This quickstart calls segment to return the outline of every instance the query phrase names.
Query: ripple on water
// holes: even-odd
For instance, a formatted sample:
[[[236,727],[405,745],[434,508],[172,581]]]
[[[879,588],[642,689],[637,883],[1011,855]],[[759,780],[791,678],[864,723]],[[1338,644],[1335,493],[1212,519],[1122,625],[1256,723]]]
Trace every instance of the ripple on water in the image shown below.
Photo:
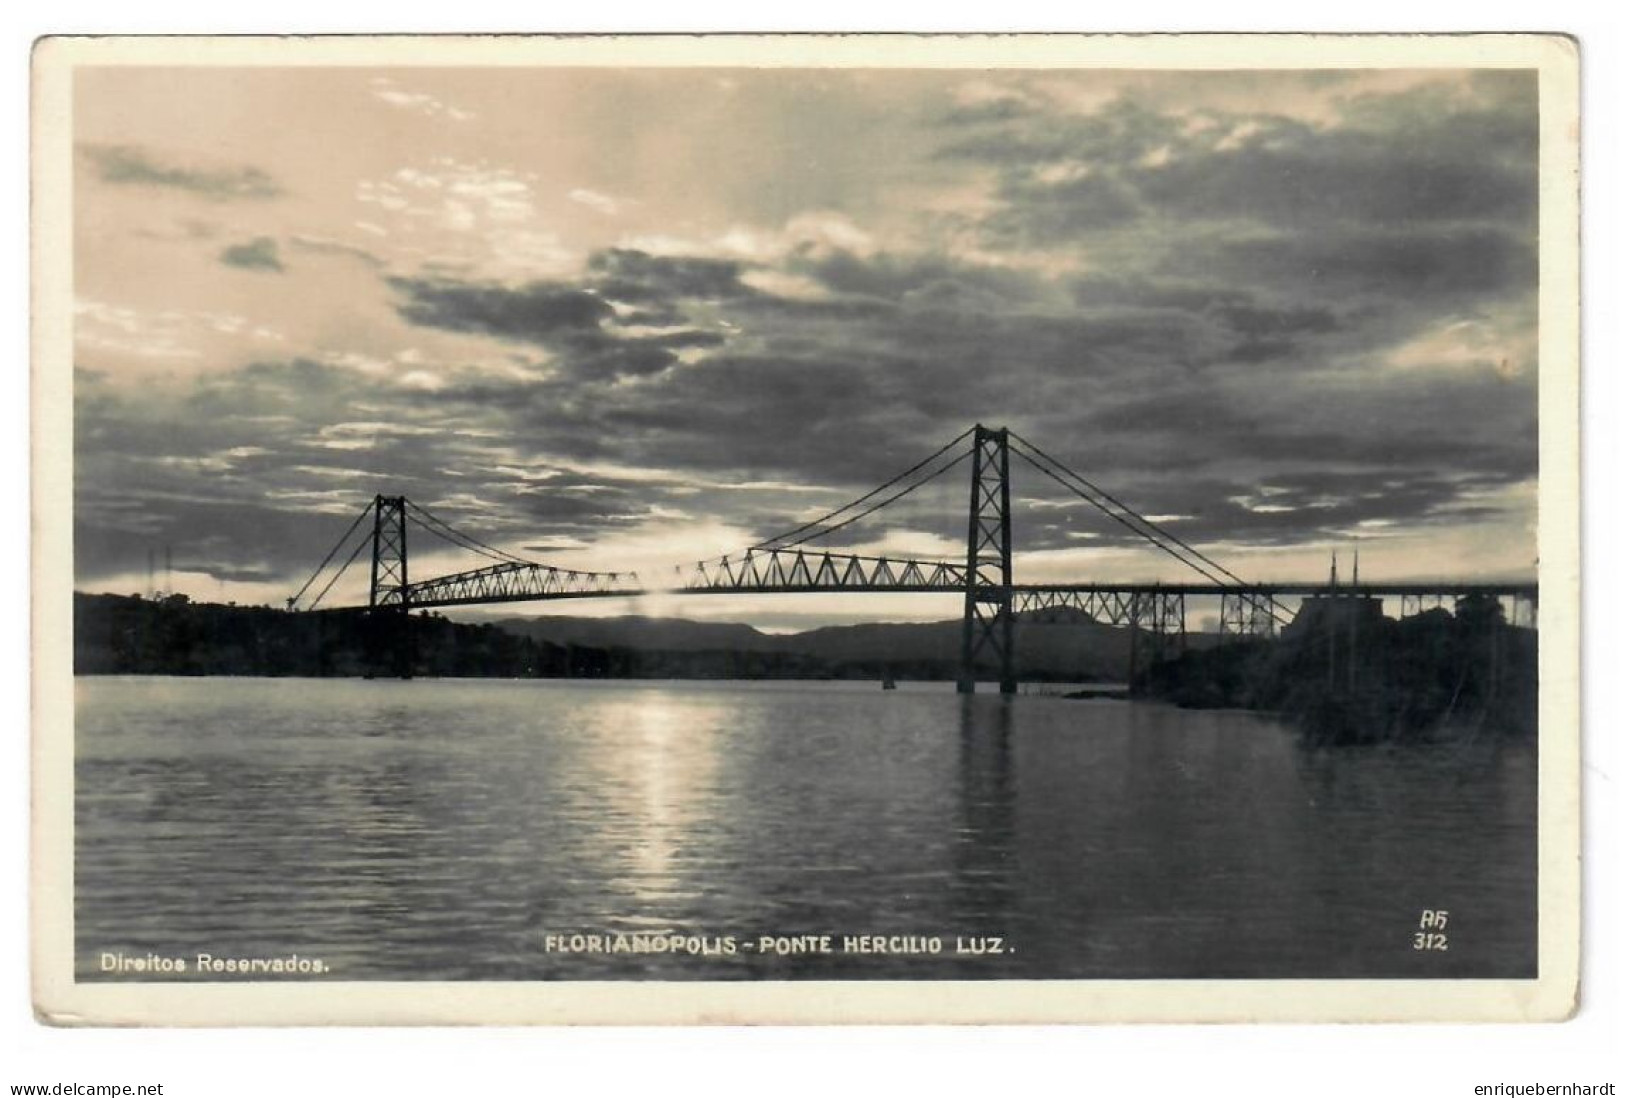
[[[1286,729],[1262,717],[1106,701],[959,696],[926,686],[880,695],[845,684],[358,682],[353,681],[85,679],[78,682],[77,928],[81,976],[93,979],[99,950],[325,955],[347,979],[878,978],[894,977],[1527,976],[1534,970],[1535,769],[1532,749],[1484,742],[1446,750],[1303,751]],[[577,931],[701,935],[994,934],[1019,947],[1002,958],[577,956],[546,951],[545,935]],[[1472,913],[1450,954],[1426,958],[1408,948],[1421,907]]]

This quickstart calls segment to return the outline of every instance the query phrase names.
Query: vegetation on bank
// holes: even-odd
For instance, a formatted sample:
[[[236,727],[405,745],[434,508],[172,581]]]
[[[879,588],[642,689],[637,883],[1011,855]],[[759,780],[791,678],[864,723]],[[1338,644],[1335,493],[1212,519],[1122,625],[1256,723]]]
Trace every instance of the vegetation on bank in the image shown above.
[[[1537,633],[1509,625],[1497,599],[1464,598],[1454,614],[1440,608],[1398,621],[1381,616],[1374,600],[1348,597],[1307,609],[1278,639],[1251,639],[1185,655],[1147,669],[1133,684],[1138,693],[1195,708],[1244,708],[1281,713],[1294,723],[1309,743],[1342,744],[1427,740],[1464,726],[1504,736],[1533,736],[1537,720],[1538,668]]]
[[[75,672],[79,674],[144,674],[194,676],[381,677],[398,674],[396,620],[358,612],[294,613],[271,608],[195,603],[180,595],[162,598],[75,593]],[[955,671],[949,662],[934,659],[828,660],[800,653],[732,650],[667,651],[551,642],[521,636],[493,625],[456,622],[434,614],[413,614],[410,619],[410,673],[419,677],[785,679],[949,679]]]
[[[343,677],[385,672],[392,652],[377,622],[357,613],[294,613],[263,607],[193,603],[181,594],[162,598],[75,593],[75,671],[80,674],[137,674]],[[413,622],[419,649],[418,662],[440,674],[504,677],[550,672],[563,674],[577,654],[548,650],[489,627],[425,619]]]

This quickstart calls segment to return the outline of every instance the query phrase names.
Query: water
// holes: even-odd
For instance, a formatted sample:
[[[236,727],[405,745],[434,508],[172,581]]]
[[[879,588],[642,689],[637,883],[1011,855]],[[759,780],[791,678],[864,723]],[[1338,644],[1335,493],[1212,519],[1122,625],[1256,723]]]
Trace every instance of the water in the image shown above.
[[[1034,696],[962,698],[933,684],[882,692],[877,684],[413,681],[86,678],[77,682],[77,965],[81,979],[130,978],[101,971],[102,955],[320,958],[334,979],[1532,977],[1535,969],[1535,761],[1532,747],[1475,740],[1437,748],[1304,750],[1284,725],[1253,713],[1184,711],[1156,704]],[[733,937],[734,953],[564,953],[555,947],[573,934],[694,937],[702,950]],[[940,937],[941,953],[842,953],[845,936]],[[761,936],[831,935],[831,953],[764,955],[751,948]],[[1447,950],[1413,949],[1422,910],[1448,909]],[[1003,953],[955,953],[956,938],[991,948],[996,937]]]

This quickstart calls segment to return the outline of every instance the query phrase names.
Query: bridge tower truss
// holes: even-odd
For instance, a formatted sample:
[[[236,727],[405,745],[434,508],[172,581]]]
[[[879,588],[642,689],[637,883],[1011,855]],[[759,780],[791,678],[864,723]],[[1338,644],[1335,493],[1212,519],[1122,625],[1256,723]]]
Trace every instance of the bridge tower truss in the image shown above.
[[[1014,649],[1008,430],[990,429],[979,424],[974,428],[961,655],[957,687],[961,694],[974,693],[978,667],[986,656],[998,666],[1000,693],[1015,694]]]
[[[408,601],[408,557],[405,497],[377,495],[374,501],[374,528],[372,542],[371,581],[369,603],[370,607],[398,606],[404,609]]]
[[[373,610],[388,610],[378,621],[393,664],[393,673],[403,679],[411,677],[412,653],[409,612],[410,606],[407,531],[407,502],[405,496],[376,495],[373,506],[374,518],[369,605]]]
[[[1220,635],[1225,638],[1248,637],[1274,637],[1277,624],[1270,597],[1267,593],[1247,592],[1226,592],[1221,598],[1220,623]]]

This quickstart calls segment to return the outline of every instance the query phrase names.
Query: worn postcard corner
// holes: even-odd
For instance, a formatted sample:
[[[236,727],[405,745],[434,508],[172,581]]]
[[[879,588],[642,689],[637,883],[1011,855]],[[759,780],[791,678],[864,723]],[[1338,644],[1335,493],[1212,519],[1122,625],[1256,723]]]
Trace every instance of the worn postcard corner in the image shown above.
[[[34,951],[36,1016],[51,1025],[1565,1020],[1579,1001],[1577,46],[1563,36],[1039,36],[43,39],[34,50]]]

